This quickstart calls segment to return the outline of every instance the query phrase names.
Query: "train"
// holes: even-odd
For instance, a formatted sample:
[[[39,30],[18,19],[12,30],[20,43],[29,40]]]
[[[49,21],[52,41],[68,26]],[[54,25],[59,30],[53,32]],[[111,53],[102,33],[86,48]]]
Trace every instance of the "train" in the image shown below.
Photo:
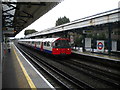
[[[48,53],[54,55],[58,55],[56,56],[61,55],[65,55],[63,56],[67,55],[65,56],[71,55],[71,51],[70,40],[67,38],[62,38],[58,37],[56,38],[47,38],[33,39],[24,39],[18,40],[18,43],[32,48],[38,50],[42,52]]]

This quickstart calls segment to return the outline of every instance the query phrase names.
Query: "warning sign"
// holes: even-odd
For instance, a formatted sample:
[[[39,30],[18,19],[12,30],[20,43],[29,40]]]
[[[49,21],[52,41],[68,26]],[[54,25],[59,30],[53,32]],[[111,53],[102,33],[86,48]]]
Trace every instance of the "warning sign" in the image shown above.
[[[104,52],[104,41],[102,40],[97,40],[97,50],[103,52]]]

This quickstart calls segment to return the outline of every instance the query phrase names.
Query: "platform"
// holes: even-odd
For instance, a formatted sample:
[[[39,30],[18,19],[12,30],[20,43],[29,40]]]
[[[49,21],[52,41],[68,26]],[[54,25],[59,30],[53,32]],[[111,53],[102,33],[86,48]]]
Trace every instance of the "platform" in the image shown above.
[[[12,42],[11,46],[11,50],[10,52],[6,51],[5,57],[3,61],[2,80],[2,86],[3,90],[6,89],[11,88],[9,89],[13,88],[11,89],[18,88],[24,88],[37,90],[39,87],[40,89],[43,88],[41,89],[45,88],[54,89],[54,87],[38,72],[34,67],[22,54],[16,47]]]
[[[80,55],[79,54],[81,55],[93,57],[97,58],[110,60],[115,61],[116,61],[120,62],[120,57],[116,56],[112,56],[101,54],[103,53],[100,54],[88,52],[84,52],[77,50],[72,50],[72,53]]]

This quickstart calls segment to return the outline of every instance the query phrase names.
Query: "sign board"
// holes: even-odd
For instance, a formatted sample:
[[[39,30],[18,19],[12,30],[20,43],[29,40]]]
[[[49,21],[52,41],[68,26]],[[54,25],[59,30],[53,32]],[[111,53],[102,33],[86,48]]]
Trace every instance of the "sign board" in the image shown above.
[[[14,28],[7,28],[9,29],[7,30],[14,31]]]
[[[91,38],[85,38],[85,48],[91,48]]]
[[[93,31],[90,30],[83,30],[83,34],[89,34]]]
[[[112,41],[112,51],[117,51],[117,41]]]
[[[102,40],[97,40],[97,50],[101,52],[104,52],[104,41]]]
[[[70,39],[70,43],[73,44],[74,42],[74,38],[71,34]]]
[[[5,30],[4,29],[3,34],[14,34],[14,30]]]

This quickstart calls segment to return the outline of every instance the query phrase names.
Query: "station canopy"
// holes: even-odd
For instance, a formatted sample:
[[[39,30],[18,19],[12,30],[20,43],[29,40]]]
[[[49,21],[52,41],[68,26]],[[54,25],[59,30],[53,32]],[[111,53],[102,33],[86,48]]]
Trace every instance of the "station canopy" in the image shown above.
[[[13,0],[12,2],[12,0],[8,1],[4,0],[6,1],[3,0],[2,3],[2,24],[3,24],[2,26],[4,35],[8,37],[13,37],[17,34],[22,30],[28,26],[36,20],[42,16],[54,7],[62,1],[58,0],[21,0],[17,1]]]

